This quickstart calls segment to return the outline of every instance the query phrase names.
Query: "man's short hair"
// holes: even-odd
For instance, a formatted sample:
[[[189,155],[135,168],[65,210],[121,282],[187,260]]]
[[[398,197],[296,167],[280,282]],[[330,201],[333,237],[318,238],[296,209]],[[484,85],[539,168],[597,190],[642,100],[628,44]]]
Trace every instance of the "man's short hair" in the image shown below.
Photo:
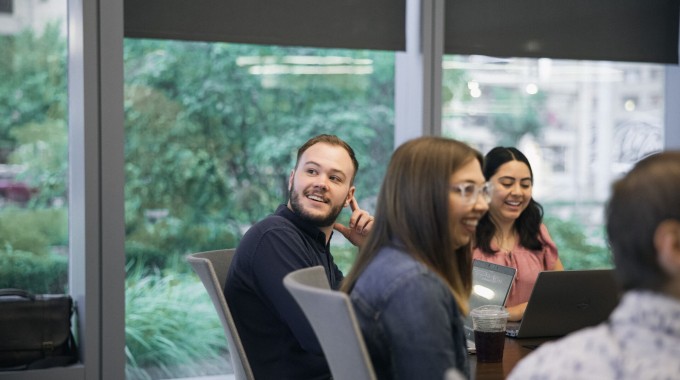
[[[325,134],[321,134],[311,138],[301,146],[300,146],[298,150],[296,159],[295,168],[297,168],[299,163],[300,158],[308,148],[318,143],[325,143],[331,145],[339,146],[345,149],[351,159],[354,169],[354,173],[351,178],[351,183],[353,183],[359,168],[359,164],[354,152],[350,145],[343,140],[338,137],[334,135]]]
[[[607,235],[614,259],[616,270],[624,289],[645,289],[657,291],[666,284],[669,279],[658,263],[657,254],[654,244],[654,234],[661,222],[670,219],[680,221],[680,152],[663,152],[648,157],[638,162],[630,172],[613,184],[611,197],[606,208]]]

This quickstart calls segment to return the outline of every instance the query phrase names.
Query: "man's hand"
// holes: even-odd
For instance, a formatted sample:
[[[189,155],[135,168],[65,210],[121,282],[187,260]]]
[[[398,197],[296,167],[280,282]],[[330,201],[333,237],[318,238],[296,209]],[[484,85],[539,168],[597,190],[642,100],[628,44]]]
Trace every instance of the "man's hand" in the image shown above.
[[[374,219],[367,211],[360,209],[358,203],[353,196],[349,203],[352,211],[349,223],[349,228],[339,223],[334,223],[334,229],[338,231],[353,244],[356,246],[361,246],[361,245],[372,228]]]

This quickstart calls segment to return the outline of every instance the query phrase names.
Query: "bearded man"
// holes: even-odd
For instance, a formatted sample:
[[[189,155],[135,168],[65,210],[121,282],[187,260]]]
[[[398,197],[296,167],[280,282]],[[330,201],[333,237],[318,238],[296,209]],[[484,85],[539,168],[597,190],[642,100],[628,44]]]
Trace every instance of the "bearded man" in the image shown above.
[[[238,246],[230,268],[224,292],[254,375],[255,379],[330,379],[331,374],[317,338],[302,311],[283,285],[282,280],[286,274],[299,269],[320,265],[324,267],[331,288],[338,289],[343,275],[334,262],[329,243],[335,228],[355,245],[360,245],[373,224],[373,217],[358,207],[353,183],[359,166],[352,148],[337,136],[319,135],[309,140],[298,149],[296,164],[289,177],[289,203],[280,206],[274,214],[253,225],[246,233]],[[348,227],[335,222],[344,207],[350,207],[352,211]]]

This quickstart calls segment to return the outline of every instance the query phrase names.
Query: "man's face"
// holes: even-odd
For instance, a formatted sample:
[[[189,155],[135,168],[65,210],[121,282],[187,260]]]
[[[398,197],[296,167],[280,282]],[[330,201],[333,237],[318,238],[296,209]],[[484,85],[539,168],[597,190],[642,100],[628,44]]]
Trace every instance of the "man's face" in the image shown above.
[[[325,143],[318,143],[308,148],[299,159],[298,165],[291,173],[289,180],[289,198],[288,207],[299,216],[318,227],[331,227],[344,207],[347,206],[354,193],[355,187],[350,185],[354,172],[354,168],[350,157],[346,150],[340,146],[332,145]]]

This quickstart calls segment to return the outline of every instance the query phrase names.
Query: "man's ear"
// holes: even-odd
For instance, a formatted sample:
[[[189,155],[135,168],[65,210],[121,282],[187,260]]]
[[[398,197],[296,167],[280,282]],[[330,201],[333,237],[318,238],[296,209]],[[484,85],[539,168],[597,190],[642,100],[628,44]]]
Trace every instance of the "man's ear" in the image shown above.
[[[671,219],[661,222],[656,228],[654,236],[654,246],[657,252],[657,259],[660,266],[665,273],[672,277],[676,277],[680,276],[680,221]]]
[[[296,169],[292,169],[290,173],[289,178],[288,188],[289,190],[292,186],[295,170]]]
[[[349,207],[351,199],[354,197],[355,190],[355,186],[351,186],[348,192],[345,203],[344,202],[344,207]]]

